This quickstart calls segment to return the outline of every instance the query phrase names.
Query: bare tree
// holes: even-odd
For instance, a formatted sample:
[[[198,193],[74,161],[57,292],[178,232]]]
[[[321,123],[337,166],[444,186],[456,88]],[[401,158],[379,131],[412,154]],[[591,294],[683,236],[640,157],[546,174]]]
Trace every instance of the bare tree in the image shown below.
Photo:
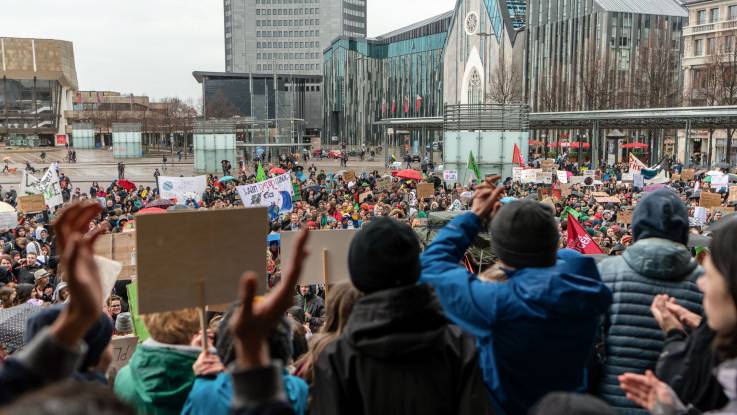
[[[208,119],[220,119],[233,117],[239,113],[238,109],[225,95],[222,90],[218,90],[213,97],[207,100],[206,104],[206,108],[203,108],[203,115]]]
[[[667,29],[654,29],[646,42],[640,45],[637,57],[638,63],[631,84],[631,94],[632,104],[639,108],[647,108],[670,107],[678,105],[681,96],[680,83],[680,67],[674,64],[678,58],[678,51],[673,49]]]
[[[486,101],[496,104],[507,104],[518,103],[523,100],[523,95],[521,70],[515,70],[513,61],[505,63],[504,54],[499,54],[497,67],[491,77],[489,85],[490,89],[486,96]]]

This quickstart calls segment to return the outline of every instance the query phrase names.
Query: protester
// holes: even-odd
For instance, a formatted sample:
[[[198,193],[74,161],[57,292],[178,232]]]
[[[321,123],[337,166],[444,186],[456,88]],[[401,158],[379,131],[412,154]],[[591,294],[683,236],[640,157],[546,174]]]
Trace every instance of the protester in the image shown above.
[[[315,293],[313,286],[309,285],[299,285],[299,292],[295,297],[295,306],[301,308],[304,312],[305,321],[309,323],[310,328],[312,332],[317,332],[323,324],[323,320],[325,312],[325,305],[323,299]]]
[[[349,248],[348,263],[352,284],[365,295],[356,302],[343,332],[321,352],[314,367],[313,398],[313,412],[321,414],[423,413],[428,414],[483,414],[491,412],[480,371],[478,357],[472,338],[448,323],[430,286],[417,284],[420,275],[419,244],[416,237],[408,226],[387,218],[380,218],[365,226],[354,237]]]
[[[651,193],[639,201],[633,215],[632,228],[634,242],[622,255],[602,261],[599,266],[602,279],[614,293],[614,303],[607,314],[603,327],[605,350],[603,374],[599,387],[600,396],[615,408],[635,412],[636,405],[625,397],[619,386],[618,376],[626,372],[641,372],[654,369],[664,345],[664,337],[649,309],[654,297],[659,294],[667,294],[691,311],[701,315],[701,295],[696,285],[696,279],[702,271],[687,249],[689,223],[686,207],[672,190],[663,189]]]
[[[527,200],[516,201],[502,207],[499,201],[505,188],[493,186],[494,178],[479,186],[474,197],[471,211],[457,217],[444,227],[422,255],[422,281],[433,286],[448,317],[465,331],[476,337],[485,382],[493,401],[495,413],[525,414],[532,405],[550,391],[583,391],[587,380],[586,363],[593,346],[599,317],[612,302],[611,293],[601,281],[593,259],[569,250],[558,251],[558,227],[550,209],[538,203]],[[484,282],[459,264],[486,221],[490,221],[493,248],[507,277],[507,282]]]
[[[734,254],[734,248],[737,244],[737,221],[733,217],[713,231],[709,255],[704,263],[704,274],[698,280],[698,285],[703,293],[703,305],[709,327],[716,332],[715,347],[723,361],[717,368],[716,376],[729,400],[726,406],[710,413],[737,413],[737,383],[734,376],[737,365],[737,343],[735,335],[737,329],[737,258]],[[629,399],[654,414],[695,414],[700,412],[690,405],[686,407],[668,385],[656,378],[652,371],[648,370],[644,374],[626,373],[619,377],[620,384]]]

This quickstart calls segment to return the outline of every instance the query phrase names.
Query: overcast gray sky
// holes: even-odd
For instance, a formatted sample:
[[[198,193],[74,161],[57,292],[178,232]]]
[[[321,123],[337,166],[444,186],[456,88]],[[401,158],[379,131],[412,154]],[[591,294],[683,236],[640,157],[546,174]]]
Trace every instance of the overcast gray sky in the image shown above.
[[[223,0],[126,0],[122,1],[100,0],[2,0],[2,12],[0,16],[0,36],[48,38],[67,40],[74,42],[77,72],[81,90],[111,90],[125,93],[146,94],[155,99],[176,96],[198,100],[201,90],[191,74],[193,70],[224,71],[223,20]],[[456,0],[368,0],[368,36],[378,35],[449,10],[454,6]]]

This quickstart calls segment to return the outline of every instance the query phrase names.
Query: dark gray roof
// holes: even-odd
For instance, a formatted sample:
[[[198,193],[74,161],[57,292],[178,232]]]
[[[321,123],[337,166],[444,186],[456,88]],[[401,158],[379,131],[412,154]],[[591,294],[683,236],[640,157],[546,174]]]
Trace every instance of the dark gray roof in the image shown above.
[[[453,18],[454,10],[449,11],[435,16],[412,24],[381,35],[374,38],[376,40],[380,40],[393,37],[405,32],[407,32],[424,26],[444,19]]]
[[[688,17],[688,11],[676,0],[595,0],[596,3],[606,11],[659,15],[671,16]]]

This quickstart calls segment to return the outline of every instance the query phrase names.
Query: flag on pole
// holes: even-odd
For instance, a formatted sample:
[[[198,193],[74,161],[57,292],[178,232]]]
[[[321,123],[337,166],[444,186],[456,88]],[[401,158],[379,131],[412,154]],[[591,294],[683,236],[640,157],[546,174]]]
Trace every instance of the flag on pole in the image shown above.
[[[575,250],[583,254],[605,254],[577,220],[569,212],[567,229],[568,235],[567,247]]]
[[[257,182],[265,181],[267,178],[262,165],[259,161],[256,177]]]
[[[581,213],[576,211],[576,210],[569,206],[566,206],[563,211],[561,217],[561,221],[565,219],[569,214],[571,215],[577,220],[581,217]]]
[[[514,144],[514,149],[512,161],[513,163],[517,163],[520,167],[524,167],[524,159],[519,148],[517,144]]]
[[[639,174],[642,169],[646,169],[647,167],[642,161],[637,158],[634,154],[630,153],[629,156],[629,169],[630,173],[635,173]]]
[[[482,179],[480,170],[476,162],[472,151],[470,151],[467,167],[469,169],[474,173],[479,183]]]

